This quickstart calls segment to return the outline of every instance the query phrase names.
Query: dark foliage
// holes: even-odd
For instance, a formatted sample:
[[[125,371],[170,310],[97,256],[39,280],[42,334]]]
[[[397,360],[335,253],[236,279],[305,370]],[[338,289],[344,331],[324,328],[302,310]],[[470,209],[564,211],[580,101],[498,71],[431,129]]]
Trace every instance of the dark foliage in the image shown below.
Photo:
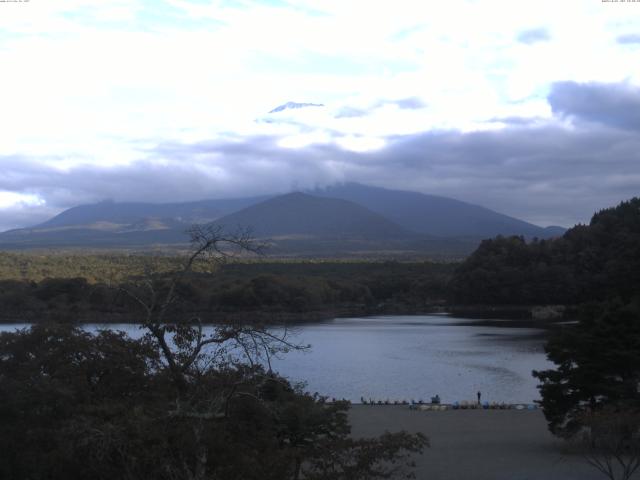
[[[173,305],[174,313],[200,316],[208,321],[218,321],[232,314],[244,314],[248,319],[254,311],[263,315],[286,313],[304,321],[309,312],[325,312],[329,317],[335,312],[345,312],[357,314],[396,311],[423,311],[430,306],[442,304],[446,295],[445,288],[453,268],[452,264],[381,262],[240,262],[221,265],[215,275],[195,271],[181,278],[177,286],[180,301]],[[79,322],[137,321],[132,314],[137,305],[121,291],[145,275],[140,257],[130,257],[130,274],[118,273],[114,281],[109,280],[109,264],[120,271],[127,260],[121,257],[80,257],[69,263],[62,257],[51,256],[37,261],[49,261],[48,273],[61,277],[32,280],[0,280],[0,318],[4,320],[37,322],[49,320],[72,319]],[[153,269],[155,281],[169,285],[175,258],[148,259],[147,270]],[[30,257],[22,255],[5,255],[4,266],[8,274],[20,276],[16,269]],[[69,274],[81,274],[87,276],[63,278]]]
[[[571,437],[582,429],[589,414],[607,409],[608,414],[616,411],[628,414],[632,412],[640,413],[640,305],[626,305],[610,304],[585,307],[578,325],[565,327],[548,342],[546,349],[548,358],[557,365],[557,369],[534,372],[534,376],[540,379],[541,403],[551,431],[560,436]]]
[[[569,230],[560,238],[549,240],[534,240],[528,243],[521,237],[500,237],[483,241],[479,247],[456,271],[450,285],[450,298],[454,303],[465,304],[577,304],[589,301],[604,300],[616,297],[628,302],[640,289],[640,198],[634,198],[613,208],[603,210],[595,214],[588,226],[579,225]]]
[[[96,468],[108,475],[113,473],[113,465],[120,463],[137,440],[135,420],[140,427],[156,413],[152,406],[157,402],[151,387],[156,380],[151,372],[158,359],[149,342],[133,342],[119,332],[105,331],[94,336],[67,325],[36,327],[13,334],[3,333],[0,337],[0,447],[4,458],[0,465],[1,477],[30,479],[51,478],[103,478],[96,473]]]
[[[319,479],[389,478],[396,475],[407,475],[408,454],[422,450],[426,443],[425,437],[403,433],[390,434],[374,439],[358,440],[350,438],[345,403],[327,404],[294,388],[286,381],[255,366],[224,364],[192,371],[183,387],[178,387],[150,337],[133,340],[118,332],[105,331],[92,335],[69,325],[38,325],[29,330],[0,334],[0,477],[20,479],[204,479],[223,478],[229,480],[308,478]]]

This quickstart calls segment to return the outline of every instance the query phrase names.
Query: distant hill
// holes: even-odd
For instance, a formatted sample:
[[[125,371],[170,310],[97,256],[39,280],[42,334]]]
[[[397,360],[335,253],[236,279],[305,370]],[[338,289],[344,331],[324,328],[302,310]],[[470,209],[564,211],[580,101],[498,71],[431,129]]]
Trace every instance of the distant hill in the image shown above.
[[[356,237],[376,240],[412,237],[416,235],[382,216],[352,202],[340,199],[319,197],[299,192],[295,192],[273,198],[218,219],[215,223],[228,227],[243,226],[250,226],[254,235],[258,237],[268,237],[289,236],[335,238]]]
[[[429,254],[466,255],[474,249],[477,243],[452,239],[445,241],[416,233],[406,229],[381,215],[353,202],[341,199],[321,197],[299,192],[295,192],[270,199],[219,219],[215,223],[232,231],[237,227],[250,226],[255,237],[269,241],[269,252],[277,254],[314,255],[330,256],[334,255],[419,254]]]
[[[465,255],[473,251],[482,239],[500,234],[545,238],[562,235],[564,229],[557,227],[542,228],[479,206],[443,197],[371,187],[353,183],[348,183],[310,192],[271,196],[161,204],[104,202],[73,207],[45,222],[33,227],[0,233],[0,248],[71,247],[99,248],[126,247],[146,248],[155,245],[186,244],[189,240],[185,232],[193,223],[217,223],[232,229],[237,227],[250,228],[256,237],[267,238],[271,241],[270,252],[279,254],[332,255],[350,252],[366,255],[376,255],[381,253]]]
[[[9,248],[86,247],[140,247],[181,243],[186,243],[190,240],[185,232],[193,223],[209,223],[225,215],[262,201],[268,196],[235,199],[218,199],[193,202],[158,204],[138,202],[103,202],[71,208],[45,222],[30,228],[9,230],[0,234],[0,247]]]
[[[83,205],[71,208],[43,223],[32,228],[43,229],[67,226],[86,225],[94,224],[101,222],[117,225],[128,225],[135,224],[152,219],[159,219],[170,220],[173,225],[182,223],[187,225],[210,222],[220,217],[264,200],[269,197],[264,196],[247,198],[210,200],[191,202],[157,204],[137,202],[116,203],[110,201],[87,205]]]
[[[312,191],[313,195],[345,199],[359,204],[386,217],[406,229],[419,233],[443,237],[465,237],[486,238],[498,235],[522,235],[526,237],[548,238],[562,235],[566,229],[559,227],[544,228],[491,210],[484,207],[449,198],[413,192],[392,190],[353,183],[346,183]]]

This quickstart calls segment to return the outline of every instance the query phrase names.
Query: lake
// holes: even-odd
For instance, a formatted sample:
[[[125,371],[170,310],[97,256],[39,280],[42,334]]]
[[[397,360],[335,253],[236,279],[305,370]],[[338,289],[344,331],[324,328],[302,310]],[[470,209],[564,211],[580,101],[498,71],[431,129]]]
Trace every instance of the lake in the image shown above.
[[[536,380],[531,375],[531,370],[551,368],[543,352],[544,339],[542,330],[531,328],[513,328],[518,323],[467,319],[443,315],[413,315],[355,318],[341,318],[320,323],[307,324],[294,328],[295,341],[301,344],[311,344],[311,350],[306,352],[292,352],[272,362],[274,369],[294,381],[306,380],[308,391],[359,402],[360,398],[380,400],[428,400],[437,393],[445,403],[475,399],[478,391],[482,392],[482,400],[512,403],[530,403],[539,397]],[[115,325],[88,325],[87,329],[112,328],[126,331],[133,336],[140,336],[140,331],[136,325],[119,324]],[[26,325],[0,325],[0,331],[9,331]]]

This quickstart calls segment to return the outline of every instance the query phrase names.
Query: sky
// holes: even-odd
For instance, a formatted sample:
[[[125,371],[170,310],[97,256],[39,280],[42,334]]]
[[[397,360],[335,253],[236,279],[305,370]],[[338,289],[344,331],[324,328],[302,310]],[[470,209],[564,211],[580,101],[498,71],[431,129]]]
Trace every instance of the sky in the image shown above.
[[[477,204],[544,226],[586,223],[594,212],[640,194],[640,2],[589,0],[451,0],[446,2],[351,0],[109,0],[0,0],[0,230],[35,225],[70,207],[104,200],[164,202],[247,196],[314,188],[347,181],[445,196]],[[297,108],[276,108],[292,101]]]

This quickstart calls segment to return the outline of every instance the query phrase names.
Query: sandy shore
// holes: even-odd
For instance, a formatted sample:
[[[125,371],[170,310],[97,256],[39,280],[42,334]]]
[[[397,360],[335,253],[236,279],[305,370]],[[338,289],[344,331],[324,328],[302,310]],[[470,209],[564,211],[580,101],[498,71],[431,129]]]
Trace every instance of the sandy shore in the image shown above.
[[[439,412],[410,410],[407,406],[379,406],[353,405],[350,411],[350,418],[355,436],[373,436],[388,431],[405,430],[411,432],[422,432],[430,438],[431,446],[422,455],[416,457],[416,478],[428,480],[595,480],[605,478],[578,455],[568,453],[564,442],[557,440],[548,432],[545,420],[541,411],[495,410],[460,410]]]

